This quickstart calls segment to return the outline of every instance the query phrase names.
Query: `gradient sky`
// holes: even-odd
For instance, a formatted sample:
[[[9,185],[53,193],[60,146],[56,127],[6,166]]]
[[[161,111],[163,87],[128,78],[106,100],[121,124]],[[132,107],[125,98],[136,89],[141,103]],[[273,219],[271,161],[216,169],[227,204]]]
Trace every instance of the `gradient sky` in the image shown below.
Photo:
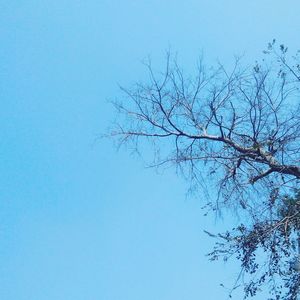
[[[186,0],[182,1],[134,0],[61,0],[57,1],[1,0],[0,5],[0,97],[1,101],[0,120],[0,300],[165,300],[228,299],[228,290],[219,286],[223,282],[229,289],[238,273],[238,264],[209,263],[204,255],[211,249],[213,242],[203,234],[203,229],[218,230],[224,226],[221,220],[217,223],[202,216],[202,195],[186,199],[186,183],[171,170],[159,173],[145,168],[142,161],[133,157],[124,149],[118,152],[109,140],[97,140],[97,136],[104,132],[114,118],[114,112],[107,100],[120,96],[118,84],[126,86],[146,75],[140,60],[150,55],[158,68],[162,64],[165,50],[170,47],[179,53],[180,61],[189,69],[201,51],[209,63],[217,59],[229,65],[234,54],[245,53],[245,60],[252,62],[260,56],[267,43],[274,38],[294,49],[299,49],[300,7],[299,1]],[[242,299],[241,293],[237,292],[234,299]]]

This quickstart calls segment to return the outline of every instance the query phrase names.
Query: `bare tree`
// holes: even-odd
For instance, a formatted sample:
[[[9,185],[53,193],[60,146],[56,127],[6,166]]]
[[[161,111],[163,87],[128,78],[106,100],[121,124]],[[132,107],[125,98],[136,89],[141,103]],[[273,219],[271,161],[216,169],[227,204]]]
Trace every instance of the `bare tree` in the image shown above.
[[[290,266],[291,257],[295,257],[295,245],[300,227],[300,195],[298,191],[300,175],[300,108],[299,104],[300,70],[298,62],[298,56],[288,57],[286,47],[281,44],[277,52],[274,40],[265,52],[266,58],[252,67],[243,67],[241,60],[237,58],[230,73],[221,63],[214,68],[206,68],[200,59],[194,76],[186,76],[174,58],[168,53],[163,73],[154,72],[150,60],[146,65],[149,75],[149,81],[145,83],[137,83],[130,89],[121,88],[126,96],[123,101],[114,103],[121,116],[111,134],[120,138],[121,144],[133,142],[134,148],[145,144],[140,142],[143,137],[153,147],[154,159],[152,166],[176,165],[190,181],[207,190],[206,186],[210,186],[209,191],[216,190],[215,201],[209,202],[209,207],[216,211],[228,208],[246,216],[246,223],[224,233],[210,234],[221,240],[209,256],[213,261],[221,256],[226,260],[231,256],[238,258],[241,262],[241,271],[237,285],[243,284],[246,297],[255,295],[261,285],[265,283],[270,284],[270,299],[296,299],[300,276],[299,270]]]

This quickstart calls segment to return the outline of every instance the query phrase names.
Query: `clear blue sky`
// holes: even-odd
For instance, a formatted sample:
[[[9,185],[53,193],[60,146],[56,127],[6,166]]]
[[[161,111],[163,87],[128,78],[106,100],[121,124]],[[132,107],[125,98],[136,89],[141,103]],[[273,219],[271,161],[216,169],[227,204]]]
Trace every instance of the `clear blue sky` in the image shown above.
[[[230,287],[238,271],[238,265],[211,264],[204,256],[213,244],[203,233],[202,229],[216,230],[222,226],[202,217],[200,194],[197,199],[185,199],[186,185],[172,170],[159,174],[143,167],[143,163],[124,151],[116,152],[110,141],[102,140],[95,142],[97,135],[103,132],[115,115],[107,100],[119,95],[118,83],[127,86],[146,75],[141,60],[150,54],[158,67],[162,62],[164,50],[170,47],[178,52],[182,63],[191,66],[202,49],[208,61],[220,60],[229,64],[233,54],[245,53],[247,60],[253,61],[269,41],[275,38],[295,49],[299,48],[300,6],[299,1],[184,0],[186,1],[80,0],[39,1],[27,0],[2,0],[0,4],[0,129],[0,300],[170,300],[227,299],[227,291],[219,286],[222,281]],[[236,293],[236,299],[241,299],[241,294]]]

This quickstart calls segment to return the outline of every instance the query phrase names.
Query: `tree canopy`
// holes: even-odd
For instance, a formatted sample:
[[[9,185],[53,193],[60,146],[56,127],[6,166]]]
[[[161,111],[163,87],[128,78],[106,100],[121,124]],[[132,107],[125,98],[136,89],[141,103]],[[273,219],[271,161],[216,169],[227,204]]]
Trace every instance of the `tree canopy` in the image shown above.
[[[244,66],[241,58],[236,58],[233,67],[229,70],[219,63],[214,67],[206,67],[201,58],[198,63],[195,74],[187,76],[174,57],[168,52],[165,69],[161,72],[154,72],[150,60],[146,64],[150,80],[143,82],[138,82],[131,88],[122,88],[125,98],[114,103],[120,115],[111,135],[118,136],[120,143],[131,143],[137,150],[143,144],[142,139],[153,147],[153,166],[172,165],[176,166],[188,180],[200,189],[207,191],[216,190],[213,200],[208,202],[206,208],[213,211],[232,210],[244,217],[245,222],[223,233],[207,233],[218,240],[215,247],[209,255],[211,260],[235,258],[240,261],[241,271],[235,287],[242,285],[246,297],[255,296],[262,286],[269,287],[270,299],[296,299],[300,282],[300,257],[298,248],[300,223],[300,194],[299,190],[300,168],[300,90],[300,68],[298,55],[289,55],[287,47],[283,45],[277,46],[274,40],[264,52],[264,58],[252,66]]]

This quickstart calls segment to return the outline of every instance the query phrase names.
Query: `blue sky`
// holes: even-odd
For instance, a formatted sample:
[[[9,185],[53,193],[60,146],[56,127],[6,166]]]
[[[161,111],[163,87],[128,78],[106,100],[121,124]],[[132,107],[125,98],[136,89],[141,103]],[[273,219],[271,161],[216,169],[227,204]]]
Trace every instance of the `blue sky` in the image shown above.
[[[158,68],[162,64],[165,50],[170,47],[178,52],[180,60],[189,70],[202,50],[208,63],[218,59],[229,65],[234,54],[245,53],[245,60],[251,62],[260,57],[265,45],[274,38],[294,49],[299,49],[299,1],[191,1],[162,1],[105,0],[15,1],[0,2],[0,96],[1,100],[0,135],[0,298],[4,300],[136,300],[168,300],[227,299],[227,290],[218,286],[223,281],[229,288],[238,272],[238,266],[234,263],[226,265],[209,263],[205,255],[214,243],[203,234],[203,229],[217,230],[225,226],[221,220],[217,223],[202,216],[201,194],[194,198],[186,198],[186,183],[171,170],[159,173],[144,167],[144,163],[123,150],[117,152],[109,140],[97,140],[97,136],[104,132],[114,118],[114,112],[108,100],[120,96],[118,84],[125,86],[146,76],[141,60],[150,55]],[[237,292],[236,299],[241,299],[241,295]]]

